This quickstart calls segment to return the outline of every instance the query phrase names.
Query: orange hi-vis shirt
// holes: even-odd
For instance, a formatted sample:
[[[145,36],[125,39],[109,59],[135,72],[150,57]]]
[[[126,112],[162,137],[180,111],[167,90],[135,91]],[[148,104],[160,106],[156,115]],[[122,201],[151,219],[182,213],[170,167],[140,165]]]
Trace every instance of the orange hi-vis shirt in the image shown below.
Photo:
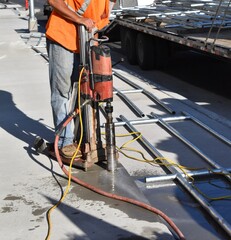
[[[58,12],[53,11],[48,21],[46,28],[46,37],[49,39],[58,43],[67,49],[75,52],[79,52],[79,48],[78,31],[77,25],[70,21],[65,19],[57,13]],[[106,26],[109,22],[109,0],[67,0],[66,2],[68,6],[76,12],[80,9],[84,9],[81,14],[83,17],[90,18],[95,21],[97,29],[101,29]]]

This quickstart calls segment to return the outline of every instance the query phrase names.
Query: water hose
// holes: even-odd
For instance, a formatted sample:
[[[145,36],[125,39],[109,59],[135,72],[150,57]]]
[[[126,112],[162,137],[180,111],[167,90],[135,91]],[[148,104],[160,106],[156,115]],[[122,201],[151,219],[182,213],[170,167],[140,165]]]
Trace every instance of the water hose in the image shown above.
[[[71,175],[71,180],[76,183],[82,186],[99,194],[109,198],[114,199],[133,204],[134,205],[141,207],[154,213],[158,215],[164,219],[175,232],[181,240],[185,240],[185,237],[178,227],[175,224],[168,216],[158,209],[149,205],[134,199],[110,193],[102,190],[79,179],[78,178]],[[55,152],[56,157],[59,165],[66,176],[70,177],[69,174],[70,174],[68,170],[65,167],[62,161],[59,151],[58,147],[58,143],[60,136],[60,135],[64,129],[72,120],[75,115],[79,113],[79,109],[76,109],[75,114],[70,115],[61,127],[61,128],[56,135],[54,144]]]

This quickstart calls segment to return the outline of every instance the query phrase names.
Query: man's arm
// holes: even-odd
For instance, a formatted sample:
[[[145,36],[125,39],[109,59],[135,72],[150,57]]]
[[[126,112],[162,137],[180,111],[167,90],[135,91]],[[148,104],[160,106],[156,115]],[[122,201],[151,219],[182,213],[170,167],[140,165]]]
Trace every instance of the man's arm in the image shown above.
[[[90,31],[95,27],[95,22],[91,19],[78,16],[75,12],[69,9],[63,0],[48,0],[49,5],[51,5],[56,12],[60,15],[66,19],[71,21],[77,24],[81,24],[85,26],[89,32]]]

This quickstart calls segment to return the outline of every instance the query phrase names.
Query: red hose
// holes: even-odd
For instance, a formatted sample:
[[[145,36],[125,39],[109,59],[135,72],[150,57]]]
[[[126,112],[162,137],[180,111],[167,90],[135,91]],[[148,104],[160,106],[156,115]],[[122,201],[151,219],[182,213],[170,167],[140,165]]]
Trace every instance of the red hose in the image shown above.
[[[129,198],[106,192],[100,189],[81,180],[73,176],[71,176],[72,181],[73,181],[80,185],[97,193],[110,198],[130,203],[136,205],[152,212],[160,216],[168,223],[178,236],[180,240],[185,240],[185,238],[183,234],[180,230],[170,218],[160,210],[149,205],[141,202],[134,199]],[[57,160],[63,172],[69,177],[69,173],[65,167],[61,159],[58,148],[59,134],[57,134],[55,138],[54,147]],[[63,124],[61,130],[61,132],[73,118],[73,116],[70,116]],[[76,111],[78,115],[78,108]]]

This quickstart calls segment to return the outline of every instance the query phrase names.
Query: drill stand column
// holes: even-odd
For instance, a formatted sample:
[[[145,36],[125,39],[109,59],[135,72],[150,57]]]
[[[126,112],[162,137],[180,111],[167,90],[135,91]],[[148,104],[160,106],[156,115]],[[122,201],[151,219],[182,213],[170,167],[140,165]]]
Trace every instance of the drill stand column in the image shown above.
[[[83,132],[82,153],[84,162],[83,166],[85,170],[95,163],[107,160],[107,170],[113,172],[117,169],[117,163],[118,155],[116,151],[115,136],[115,129],[112,116],[113,110],[111,103],[113,99],[113,89],[112,68],[110,50],[107,46],[101,44],[109,39],[107,38],[101,38],[103,39],[94,38],[94,34],[90,35],[86,30],[84,26],[79,26],[80,61],[80,66],[84,68],[84,75],[82,75],[80,86],[80,95],[84,103],[88,99],[88,103],[83,109]],[[106,115],[106,122],[105,126],[106,136],[106,147],[102,144],[101,137],[100,124],[99,103],[103,102],[106,103],[105,111]],[[78,141],[77,137],[74,138]]]

